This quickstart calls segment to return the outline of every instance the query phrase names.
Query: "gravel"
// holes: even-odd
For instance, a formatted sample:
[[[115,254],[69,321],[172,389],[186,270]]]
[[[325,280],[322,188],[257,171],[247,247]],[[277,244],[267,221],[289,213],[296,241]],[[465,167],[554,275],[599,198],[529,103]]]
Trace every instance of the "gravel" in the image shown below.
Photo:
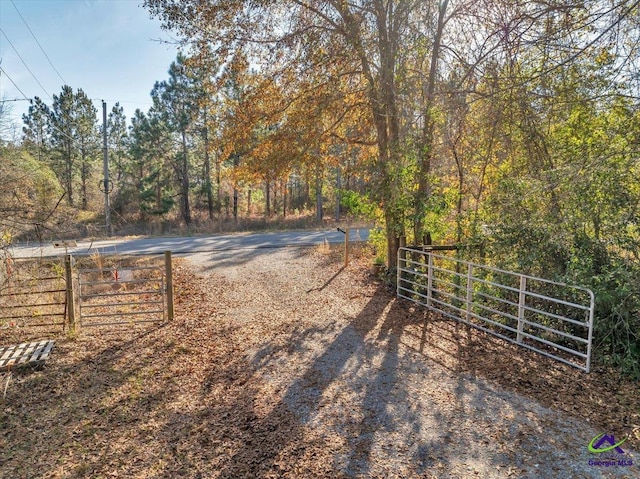
[[[355,248],[352,264],[343,269],[340,250],[326,247],[243,250],[187,255],[177,259],[174,270],[175,320],[160,324],[124,324],[118,327],[84,328],[71,337],[57,336],[54,352],[43,369],[17,368],[0,379],[5,394],[0,404],[0,479],[166,478],[213,479],[262,478],[559,478],[640,477],[636,451],[640,442],[640,398],[638,385],[598,368],[588,375],[455,322],[432,315],[396,299],[392,291],[368,271],[372,259]],[[629,466],[604,466],[603,457],[587,452],[588,442],[601,433],[629,438],[615,458],[634,462]]]
[[[631,466],[593,466],[593,460],[603,460],[586,448],[593,436],[605,432],[586,420],[549,407],[469,371],[486,349],[498,349],[499,368],[518,376],[524,363],[533,361],[548,362],[527,351],[519,351],[451,321],[433,317],[399,300],[381,283],[372,279],[363,265],[355,264],[343,271],[335,252],[289,248],[272,251],[246,251],[189,255],[188,261],[198,272],[213,281],[225,281],[224,291],[219,299],[225,322],[237,330],[254,380],[260,381],[262,394],[272,398],[271,409],[293,413],[297,431],[290,436],[321,438],[332,472],[347,477],[404,477],[561,478],[640,477],[637,453],[625,450],[624,459],[635,464]],[[567,382],[580,381],[584,374],[555,364]],[[288,448],[286,434],[276,454]]]

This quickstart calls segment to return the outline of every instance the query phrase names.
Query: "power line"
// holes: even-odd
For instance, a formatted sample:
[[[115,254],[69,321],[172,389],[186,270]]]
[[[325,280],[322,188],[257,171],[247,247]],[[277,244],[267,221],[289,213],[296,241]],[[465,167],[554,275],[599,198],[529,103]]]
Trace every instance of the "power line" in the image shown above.
[[[26,98],[15,98],[11,99],[4,99],[0,100],[0,103],[12,102],[23,101],[29,101],[31,102],[33,100]]]
[[[11,2],[20,17],[31,34],[33,38],[37,44],[50,65],[65,85],[68,83],[63,79],[58,71],[55,67],[47,54],[36,37],[34,33],[18,9],[13,0]]]
[[[23,96],[25,100],[30,101],[31,101],[18,86],[11,78],[1,66],[0,67],[0,72],[4,73],[4,74],[14,86]]]
[[[0,72],[4,74],[19,92],[23,95],[24,99],[17,99],[4,100],[0,103],[7,101],[20,101],[24,100],[28,101],[33,105],[33,98],[28,98],[15,82],[11,78],[0,65]],[[52,124],[50,126],[60,134],[70,140],[75,141],[74,139],[65,132],[56,126]]]
[[[0,72],[4,74],[10,81],[18,91],[22,94],[24,98],[22,99],[4,100],[7,101],[19,101],[24,100],[29,101],[33,105],[33,99],[27,97],[24,93],[18,86],[0,65]],[[57,131],[62,135],[73,142],[75,140],[59,128],[53,125],[50,126]]]
[[[149,105],[153,105],[153,101],[139,101],[119,100],[111,99],[95,98],[91,98],[91,100],[98,101],[103,101],[122,104],[134,104]]]
[[[15,47],[9,39],[4,31],[0,27],[0,32],[2,33],[4,37],[11,46],[27,70],[31,75],[40,87],[51,100],[54,100],[51,96],[42,85],[35,75],[34,74],[29,68],[24,60]]]

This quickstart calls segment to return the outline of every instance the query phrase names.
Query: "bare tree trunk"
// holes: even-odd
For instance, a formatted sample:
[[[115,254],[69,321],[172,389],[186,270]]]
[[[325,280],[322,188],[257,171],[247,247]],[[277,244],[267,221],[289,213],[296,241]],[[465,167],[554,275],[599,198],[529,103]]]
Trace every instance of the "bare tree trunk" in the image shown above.
[[[191,216],[189,198],[189,182],[188,159],[186,136],[186,131],[182,129],[182,147],[183,151],[182,158],[182,174],[181,191],[183,199],[183,218],[187,226],[191,225],[192,220]]]
[[[453,155],[456,163],[458,180],[458,188],[456,206],[456,243],[461,243],[463,231],[462,222],[463,196],[464,180],[464,166],[462,161],[454,146]]]
[[[415,198],[415,207],[414,236],[416,243],[424,234],[424,217],[426,205],[430,192],[428,177],[430,172],[433,153],[433,149],[435,122],[433,110],[435,91],[435,84],[442,37],[445,24],[445,17],[448,4],[448,0],[442,0],[439,5],[437,28],[431,53],[429,76],[424,91],[423,127],[419,150],[418,179],[418,186]]]
[[[238,219],[238,189],[234,187],[233,194],[233,212],[234,222],[237,223]]]
[[[67,144],[65,148],[65,178],[65,182],[67,197],[67,199],[69,206],[74,206],[73,177],[73,160],[72,156],[71,145]]]
[[[267,218],[271,217],[270,194],[270,181],[268,177],[267,176],[266,182],[265,203],[266,210],[265,211]]]
[[[88,170],[88,166],[86,163],[86,152],[83,146],[81,149],[81,180],[82,210],[87,210],[88,208],[87,190]]]
[[[216,208],[219,213],[221,209],[221,172],[221,163],[219,157],[219,153],[216,157],[216,187],[217,191]]]
[[[376,40],[380,57],[378,75],[374,74],[373,66],[364,46],[365,39],[361,31],[361,23],[357,16],[350,8],[347,2],[331,2],[345,22],[345,38],[351,45],[362,67],[362,73],[368,85],[367,93],[375,127],[378,152],[376,167],[380,180],[376,188],[379,192],[379,198],[384,211],[387,241],[387,260],[389,269],[395,269],[397,260],[398,238],[403,232],[403,214],[395,206],[399,199],[400,190],[399,175],[394,175],[393,170],[401,166],[399,150],[400,137],[397,104],[396,75],[397,54],[400,30],[408,15],[402,3],[375,0],[370,3],[376,22]]]
[[[323,218],[323,208],[322,185],[322,180],[319,167],[317,167],[316,172],[316,218],[317,222],[321,222]]]
[[[287,186],[288,180],[284,180],[283,183],[283,217],[286,218],[287,212]]]
[[[211,167],[209,151],[209,147],[208,130],[206,109],[205,108],[203,122],[204,120],[204,128],[203,132],[204,148],[205,186],[207,197],[208,215],[210,220],[213,220],[214,205],[211,178]]]
[[[277,216],[278,212],[277,203],[278,183],[277,179],[276,181],[275,179],[273,186],[273,212],[274,216]]]
[[[337,223],[340,219],[340,215],[341,211],[340,212],[341,196],[341,172],[340,167],[337,167],[336,174],[336,199],[335,220]]]

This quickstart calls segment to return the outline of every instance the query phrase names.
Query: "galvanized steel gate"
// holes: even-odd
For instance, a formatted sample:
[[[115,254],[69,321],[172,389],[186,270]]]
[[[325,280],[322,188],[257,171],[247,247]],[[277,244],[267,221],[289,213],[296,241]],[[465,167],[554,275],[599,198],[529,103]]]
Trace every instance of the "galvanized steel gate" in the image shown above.
[[[79,289],[78,293],[80,320],[82,327],[111,325],[148,322],[160,322],[166,320],[166,294],[164,270],[160,267],[154,266],[140,266],[136,267],[87,268],[78,270],[77,276]]]
[[[399,249],[398,260],[397,295],[508,341],[588,372],[590,371],[594,314],[594,293],[588,289],[472,263],[455,258],[404,247]]]

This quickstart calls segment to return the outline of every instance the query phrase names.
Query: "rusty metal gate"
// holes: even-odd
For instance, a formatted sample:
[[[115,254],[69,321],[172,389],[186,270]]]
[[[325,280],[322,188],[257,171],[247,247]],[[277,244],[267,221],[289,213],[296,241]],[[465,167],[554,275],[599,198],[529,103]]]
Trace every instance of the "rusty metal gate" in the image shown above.
[[[159,266],[139,266],[131,267],[88,268],[78,270],[78,300],[80,323],[82,327],[113,325],[134,323],[153,322],[163,322],[166,318],[166,300],[165,271]]]
[[[1,276],[0,287],[0,336],[4,340],[38,338],[45,334],[58,333],[63,332],[66,325],[68,288],[65,279],[65,266],[61,261],[53,260],[45,262],[39,261],[18,261],[11,259],[6,259],[6,265]]]

